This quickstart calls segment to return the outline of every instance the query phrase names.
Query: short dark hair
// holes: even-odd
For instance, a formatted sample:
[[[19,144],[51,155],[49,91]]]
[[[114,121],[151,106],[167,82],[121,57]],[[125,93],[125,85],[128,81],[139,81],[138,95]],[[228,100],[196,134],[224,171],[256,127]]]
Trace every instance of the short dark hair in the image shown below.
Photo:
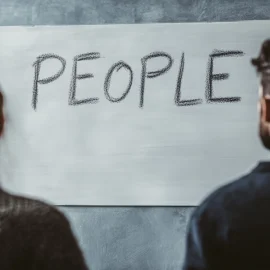
[[[268,68],[270,67],[270,39],[267,40],[263,42],[259,56],[257,58],[253,58],[251,61],[253,66],[254,66],[257,68],[257,72],[262,72]]]
[[[260,102],[264,101],[266,113],[267,115],[269,112],[269,97],[266,97],[266,95],[270,95],[270,39],[269,39],[265,41],[264,41],[261,47],[261,49],[258,57],[251,60],[252,65],[256,68],[257,72],[260,73],[261,77],[262,93],[262,99]],[[270,133],[269,124],[270,124],[266,118],[261,116],[260,115],[259,129],[259,133],[262,143],[264,147],[270,150]]]
[[[252,65],[255,66],[257,72],[261,74],[261,84],[263,88],[263,95],[267,94],[270,95],[270,39],[264,41],[261,47],[261,49],[258,57],[251,60]]]

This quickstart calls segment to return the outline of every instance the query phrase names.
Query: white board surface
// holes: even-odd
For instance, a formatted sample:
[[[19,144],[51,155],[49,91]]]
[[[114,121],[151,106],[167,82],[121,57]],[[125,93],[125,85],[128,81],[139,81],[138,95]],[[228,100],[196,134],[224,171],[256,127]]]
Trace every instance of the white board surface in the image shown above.
[[[57,205],[196,205],[212,190],[246,173],[261,159],[266,159],[269,155],[262,147],[257,136],[257,111],[258,81],[254,70],[250,63],[250,58],[258,55],[261,42],[269,36],[270,21],[255,21],[255,22],[127,25],[28,27],[0,27],[0,82],[4,90],[7,127],[4,136],[0,142],[1,160],[0,164],[2,185],[16,194],[39,197]],[[59,59],[51,58],[41,62],[38,74],[37,58],[49,54],[57,55]],[[211,53],[213,62],[212,77],[212,94],[209,94],[210,58]],[[46,79],[58,73],[59,77],[49,83]],[[74,59],[80,60],[75,70]],[[182,106],[188,104],[195,99],[192,106]],[[110,73],[111,68],[117,63],[116,68]],[[226,73],[230,75],[216,75]]]

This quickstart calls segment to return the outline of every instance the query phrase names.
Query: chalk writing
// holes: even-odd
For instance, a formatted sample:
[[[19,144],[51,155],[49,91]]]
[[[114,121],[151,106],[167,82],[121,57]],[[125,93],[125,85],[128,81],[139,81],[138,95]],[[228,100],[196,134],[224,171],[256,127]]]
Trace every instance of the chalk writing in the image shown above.
[[[90,73],[79,75],[77,73],[77,65],[79,61],[92,60],[99,59],[100,57],[100,53],[96,52],[92,52],[94,53],[88,53],[79,55],[74,57],[74,61],[73,68],[71,84],[70,88],[69,101],[69,105],[73,105],[88,104],[88,103],[93,104],[97,103],[99,100],[99,98],[90,98],[82,100],[77,100],[76,97],[76,81],[79,80],[90,78],[92,78],[95,76],[94,75]]]
[[[213,74],[214,62],[214,58],[223,57],[239,56],[243,56],[245,54],[241,51],[224,51],[214,50],[212,54],[210,54],[210,56],[208,66],[207,76],[206,91],[205,95],[206,97],[206,101],[209,103],[217,103],[234,102],[238,102],[242,99],[239,97],[226,97],[214,98],[213,95],[213,81],[216,80],[216,81],[228,79],[229,77],[229,73]]]
[[[119,61],[119,62],[113,65],[109,70],[106,76],[104,84],[104,88],[105,96],[109,101],[114,102],[119,102],[125,99],[131,88],[133,80],[133,72],[130,66],[124,62],[123,61]],[[122,96],[118,98],[114,98],[109,94],[109,90],[111,78],[114,71],[114,70],[118,71],[122,68],[124,68],[129,71],[129,83],[126,90],[125,91],[122,95]]]
[[[178,75],[176,88],[175,97],[175,104],[178,106],[189,106],[201,104],[203,101],[204,100],[200,99],[182,100],[182,101],[180,100],[181,96],[181,87],[183,74],[184,70],[185,59],[185,55],[183,52],[181,59],[180,67]]]
[[[173,61],[172,57],[168,54],[164,52],[154,52],[146,56],[141,59],[142,67],[141,77],[140,102],[140,107],[143,107],[144,103],[144,99],[145,83],[145,79],[148,78],[154,78],[166,73],[172,66],[173,62]],[[150,59],[154,58],[158,58],[156,57],[164,57],[168,59],[168,62],[167,66],[159,70],[155,71],[150,71],[152,72],[147,71],[147,63]]]
[[[113,103],[117,103],[123,101],[131,90],[134,75],[131,66],[123,61],[119,61],[111,66],[105,77],[104,84],[104,94],[107,100]],[[36,110],[38,98],[38,85],[51,83],[60,77],[64,73],[66,65],[66,60],[63,58],[55,54],[44,54],[37,57],[37,59],[33,65],[35,69],[34,78],[32,104],[33,109]],[[139,93],[139,107],[143,109],[144,103],[145,89],[146,79],[152,79],[160,76],[168,72],[171,68],[174,62],[172,56],[165,52],[155,51],[141,58],[141,79]],[[241,97],[214,97],[213,90],[213,81],[219,81],[229,79],[229,73],[214,74],[214,59],[221,57],[236,57],[243,56],[244,52],[238,50],[236,51],[230,51],[214,50],[209,56],[209,60],[207,66],[205,97],[207,103],[224,103],[237,102],[241,101]],[[89,78],[94,78],[93,73],[77,74],[77,66],[79,61],[96,60],[100,58],[100,52],[92,52],[75,56],[73,65],[71,82],[70,87],[68,103],[70,105],[91,104],[95,104],[99,102],[99,97],[93,97],[81,100],[76,100],[76,81]],[[185,64],[185,53],[183,52],[181,56],[179,70],[177,77],[174,99],[175,106],[192,106],[202,104],[203,100],[199,98],[187,100],[181,100],[181,87],[183,79]],[[115,71],[117,72],[121,69],[123,69],[129,73],[129,79],[128,84],[122,95],[119,97],[112,97],[109,91],[112,78]],[[39,76],[42,62],[49,59],[59,60],[62,66],[60,70],[56,74],[46,78],[40,79]],[[166,65],[162,68],[150,72],[147,67],[149,61],[155,58],[166,59],[167,61]]]
[[[36,61],[33,64],[35,71],[34,79],[33,92],[32,105],[35,111],[37,105],[38,97],[38,84],[47,84],[54,81],[60,77],[64,72],[65,71],[66,63],[65,59],[55,54],[45,54],[38,56]],[[60,71],[59,71],[54,75],[50,77],[43,79],[39,79],[39,78],[41,63],[49,59],[56,59],[60,61],[62,65],[62,67]]]

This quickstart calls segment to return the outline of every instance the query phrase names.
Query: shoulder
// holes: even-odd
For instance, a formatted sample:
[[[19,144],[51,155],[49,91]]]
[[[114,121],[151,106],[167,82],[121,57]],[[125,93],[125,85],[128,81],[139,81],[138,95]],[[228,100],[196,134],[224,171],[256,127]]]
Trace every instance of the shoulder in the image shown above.
[[[31,200],[34,205],[34,207],[30,207],[30,208],[27,212],[27,216],[33,220],[35,224],[42,224],[42,226],[46,225],[48,229],[53,227],[58,228],[62,227],[63,228],[69,227],[69,224],[68,220],[64,214],[54,206],[48,203],[36,200]]]
[[[69,226],[68,220],[63,213],[59,211],[56,207],[50,204],[37,199],[25,197],[21,196],[13,195],[7,193],[3,199],[3,203],[4,202],[1,206],[1,214],[5,212],[7,213],[3,216],[9,217],[9,219],[20,221],[21,225],[25,223],[29,225],[29,227],[33,226],[37,226],[46,227],[44,226],[52,227],[61,226],[65,227]]]
[[[250,199],[245,195],[249,190],[250,182],[253,181],[253,174],[247,174],[227,184],[220,187],[213,192],[208,195],[194,211],[191,217],[191,221],[196,224],[202,226],[206,223],[210,222],[213,224],[217,221],[222,221],[222,223],[226,223],[228,216],[235,208],[236,204],[245,204],[244,201]]]
[[[38,246],[42,246],[46,247],[50,242],[55,243],[64,243],[73,241],[73,236],[71,227],[69,222],[65,215],[56,208],[48,203],[38,200],[4,193],[0,198],[0,219],[1,223],[0,234],[0,240],[2,243],[9,242],[11,239],[17,243],[18,249],[23,248],[23,244],[30,248],[34,248]]]

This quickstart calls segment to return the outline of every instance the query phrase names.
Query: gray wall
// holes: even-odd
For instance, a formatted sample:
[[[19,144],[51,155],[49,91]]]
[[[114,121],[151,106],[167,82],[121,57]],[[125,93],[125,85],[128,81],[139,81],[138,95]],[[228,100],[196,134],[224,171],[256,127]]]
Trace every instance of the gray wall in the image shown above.
[[[134,269],[173,270],[180,269],[183,259],[186,229],[187,223],[193,208],[189,207],[127,207],[60,207],[71,220],[75,232],[84,251],[87,261],[93,270],[115,270]],[[266,0],[182,0],[147,0],[35,0],[0,0],[0,25],[51,25],[84,24],[131,23],[180,22],[227,21],[270,19],[270,1]]]

